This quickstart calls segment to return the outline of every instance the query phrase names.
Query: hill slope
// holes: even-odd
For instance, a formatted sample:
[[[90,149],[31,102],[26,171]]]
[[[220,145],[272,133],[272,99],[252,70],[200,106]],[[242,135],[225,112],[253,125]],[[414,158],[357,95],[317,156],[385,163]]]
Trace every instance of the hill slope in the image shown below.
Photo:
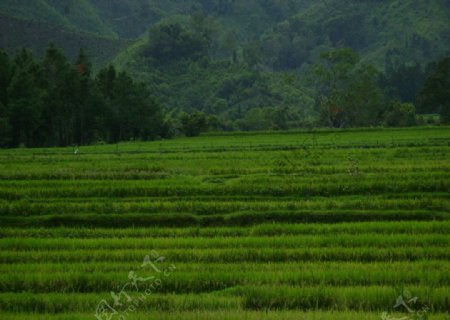
[[[95,36],[88,34],[77,32],[51,24],[35,21],[29,21],[5,16],[0,14],[0,47],[9,54],[14,54],[16,50],[22,47],[30,48],[39,57],[43,55],[50,41],[63,49],[67,54],[69,59],[73,60],[76,56],[80,48],[86,48],[86,51],[95,66],[105,65],[113,59],[118,52],[129,45],[129,41],[120,39],[113,39]]]
[[[361,52],[367,60],[383,68],[386,56],[406,57],[412,61],[432,59],[450,51],[450,3],[446,0],[438,0],[431,2],[424,0],[371,0],[355,1],[329,0],[325,1],[261,0],[236,1],[230,0],[179,0],[158,2],[147,0],[67,0],[62,2],[57,0],[40,0],[28,1],[2,0],[0,4],[0,13],[6,16],[19,18],[23,20],[51,24],[76,32],[110,38],[136,38],[140,36],[153,25],[162,21],[189,21],[189,16],[198,11],[202,11],[216,22],[214,28],[219,29],[219,36],[231,38],[240,46],[252,41],[258,41],[264,55],[266,65],[278,69],[290,69],[299,67],[303,63],[314,59],[318,50],[329,47],[342,46],[351,46]],[[49,42],[44,31],[40,36],[44,42]]]
[[[175,46],[171,54],[170,50],[171,42],[164,42],[166,38],[179,32],[157,27],[114,59],[119,66],[150,85],[167,109],[192,111],[198,109],[210,114],[218,114],[221,118],[234,120],[249,117],[263,122],[254,108],[278,107],[293,108],[292,118],[301,118],[308,122],[307,115],[313,114],[313,99],[301,81],[322,52],[342,47],[351,47],[360,53],[363,62],[374,64],[382,72],[386,65],[419,62],[423,65],[450,52],[450,7],[448,2],[439,0],[432,3],[420,0],[384,1],[354,1],[330,0],[315,2],[264,1],[226,2],[227,6],[213,7],[201,14],[171,16],[162,21],[162,26],[176,22],[187,32],[176,40],[172,39]],[[195,44],[195,35],[206,36],[210,41],[208,52],[193,53],[203,55],[204,60],[185,56],[169,59],[187,48],[176,46],[177,41],[185,41],[190,34]]]
[[[224,122],[234,123],[230,128],[236,125],[235,120],[249,118],[252,124],[239,124],[240,128],[257,128],[264,120],[257,109],[266,108],[266,114],[277,114],[276,108],[289,108],[289,121],[297,121],[300,117],[306,124],[315,116],[312,95],[303,81],[311,65],[316,62],[321,53],[337,48],[350,47],[359,52],[363,62],[374,64],[381,71],[391,65],[419,63],[423,65],[450,53],[450,0],[363,0],[359,1],[341,0],[314,1],[310,0],[182,0],[162,1],[140,0],[68,0],[63,2],[56,0],[36,0],[31,3],[23,1],[4,0],[0,2],[1,47],[11,52],[21,46],[29,46],[40,54],[50,40],[63,47],[69,56],[73,57],[80,47],[85,47],[97,66],[111,61],[149,85],[166,108],[176,114],[180,111],[201,110],[209,114],[219,115]],[[159,49],[159,57],[167,58],[167,49],[171,43],[151,43],[159,37],[149,37],[159,26],[178,25],[181,43],[176,44],[172,53],[175,58],[162,63],[153,55]],[[188,52],[194,56],[183,55]],[[203,47],[205,38],[208,43]]]

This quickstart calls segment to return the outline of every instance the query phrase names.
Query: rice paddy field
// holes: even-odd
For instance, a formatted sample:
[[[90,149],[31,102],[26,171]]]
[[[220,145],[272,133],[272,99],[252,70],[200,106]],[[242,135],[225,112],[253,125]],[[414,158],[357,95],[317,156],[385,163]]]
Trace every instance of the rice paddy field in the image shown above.
[[[135,142],[74,148],[0,150],[0,319],[240,319],[343,319],[449,319],[450,297],[450,127],[283,132],[214,135],[143,143]]]

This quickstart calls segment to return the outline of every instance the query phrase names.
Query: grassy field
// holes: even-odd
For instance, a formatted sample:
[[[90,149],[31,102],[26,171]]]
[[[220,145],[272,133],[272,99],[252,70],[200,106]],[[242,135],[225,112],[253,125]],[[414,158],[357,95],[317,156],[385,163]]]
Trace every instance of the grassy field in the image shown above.
[[[75,148],[0,150],[0,319],[312,319],[449,319],[450,299],[450,127],[429,128],[229,134],[146,143],[137,142]],[[403,306],[395,308],[400,296],[412,313]]]

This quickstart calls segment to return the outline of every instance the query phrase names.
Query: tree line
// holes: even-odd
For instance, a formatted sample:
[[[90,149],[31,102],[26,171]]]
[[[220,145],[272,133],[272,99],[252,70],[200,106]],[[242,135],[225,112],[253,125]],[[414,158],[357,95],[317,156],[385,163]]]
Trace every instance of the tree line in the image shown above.
[[[307,83],[296,80],[294,75],[285,74],[283,78],[271,78],[257,69],[237,67],[230,70],[230,77],[225,79],[219,88],[215,100],[198,101],[208,106],[207,110],[201,108],[184,111],[176,108],[171,109],[163,108],[154,95],[158,89],[136,81],[126,72],[119,72],[112,64],[95,73],[85,52],[81,49],[75,61],[69,62],[61,50],[50,43],[43,58],[39,62],[28,49],[22,49],[13,58],[0,51],[0,147],[35,147],[81,145],[103,142],[108,143],[133,140],[151,140],[171,137],[177,134],[196,136],[205,131],[287,129],[301,127],[315,127],[408,126],[428,123],[420,114],[439,114],[441,123],[450,123],[450,57],[429,64],[425,69],[420,65],[390,65],[383,74],[379,72],[372,66],[362,63],[357,53],[351,49],[337,49],[322,54],[318,60],[307,72]],[[185,65],[191,66],[195,63],[203,64],[202,56],[208,55],[208,39],[184,31],[178,27],[163,27],[149,36],[154,38],[143,51],[152,66],[169,64],[178,67]],[[296,103],[303,100],[292,93],[292,88],[302,86],[310,90],[312,97],[302,99],[307,103],[313,103],[317,116],[312,120],[303,106]],[[214,65],[202,66],[206,75]],[[270,101],[276,96],[286,105],[277,105],[277,100]],[[229,105],[234,98],[237,102],[234,107]],[[183,59],[183,64],[173,64],[179,59]],[[438,122],[435,118],[431,118],[434,123]],[[249,105],[245,108],[242,101]],[[192,92],[197,93],[194,86]]]
[[[113,66],[109,66],[94,74],[91,63],[82,49],[79,53],[77,59],[72,63],[67,60],[62,50],[50,44],[42,60],[37,61],[30,50],[23,49],[11,58],[5,52],[0,52],[0,147],[24,146],[29,147],[54,146],[64,146],[80,144],[89,144],[101,141],[109,143],[134,139],[148,140],[168,136],[168,131],[165,126],[162,109],[146,86],[133,80],[126,72],[118,72]]]
[[[242,130],[246,131],[276,129],[280,130],[305,127],[409,126],[421,124],[448,123],[448,93],[445,88],[449,80],[446,58],[427,64],[398,62],[397,52],[387,52],[385,68],[382,72],[372,65],[365,63],[353,48],[325,48],[311,63],[290,71],[279,71],[268,68],[260,59],[264,50],[250,43],[238,50],[233,50],[232,40],[228,46],[216,43],[218,38],[214,30],[213,18],[200,13],[192,14],[189,26],[176,23],[163,24],[152,27],[145,42],[132,58],[131,70],[147,70],[146,82],[153,87],[161,102],[170,112],[174,120],[179,121],[181,112],[195,113],[194,120],[201,125],[195,127],[227,131]],[[205,116],[211,118],[207,125],[203,125]],[[215,48],[229,48],[220,54]],[[294,55],[301,60],[305,60],[294,50]],[[186,130],[190,136],[193,130]]]
[[[440,116],[439,122],[445,124],[450,123],[450,58],[444,58],[429,64],[425,71],[420,64],[389,66],[385,73],[380,73],[372,66],[361,62],[359,56],[354,50],[346,48],[331,51],[323,54],[313,68],[312,77],[315,84],[316,98],[316,103],[320,113],[319,125],[332,127],[391,126],[411,126],[425,123],[421,114],[435,114]]]

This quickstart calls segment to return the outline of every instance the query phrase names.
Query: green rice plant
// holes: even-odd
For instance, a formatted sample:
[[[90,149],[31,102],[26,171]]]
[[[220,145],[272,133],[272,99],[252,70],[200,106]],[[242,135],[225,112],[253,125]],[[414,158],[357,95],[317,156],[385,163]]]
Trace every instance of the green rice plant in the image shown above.
[[[99,302],[110,297],[110,292],[127,282],[130,270],[137,270],[151,250],[155,249],[167,259],[161,266],[173,264],[178,268],[151,297],[126,319],[146,319],[150,316],[165,319],[379,319],[381,312],[390,312],[399,294],[406,288],[430,307],[429,318],[444,319],[449,303],[450,164],[449,127],[428,128],[331,130],[283,132],[237,133],[143,143],[137,142],[81,147],[76,156],[71,148],[0,150],[0,319],[91,319]]]

